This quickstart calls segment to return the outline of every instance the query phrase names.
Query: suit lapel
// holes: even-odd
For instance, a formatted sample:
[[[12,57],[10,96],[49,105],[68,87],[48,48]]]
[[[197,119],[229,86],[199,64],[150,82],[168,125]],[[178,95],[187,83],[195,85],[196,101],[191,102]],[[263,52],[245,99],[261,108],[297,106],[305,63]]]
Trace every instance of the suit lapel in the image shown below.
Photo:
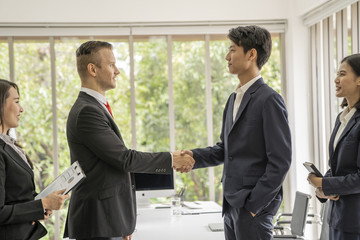
[[[34,177],[34,174],[32,170],[29,165],[25,163],[25,162],[21,157],[12,147],[7,144],[4,145],[4,150],[14,161],[15,162],[23,168],[33,177]]]
[[[336,150],[339,145],[339,144],[342,140],[350,131],[356,123],[357,121],[357,119],[360,115],[360,111],[357,110],[354,115],[350,120],[346,126],[344,130],[340,136],[337,144],[335,150]]]
[[[251,94],[247,91],[246,91],[241,101],[241,103],[239,107],[238,111],[236,115],[235,120],[233,123],[234,124],[236,123],[242,114],[244,110],[249,102],[251,98]]]
[[[112,124],[116,124],[115,123],[113,118],[107,110],[103,107],[99,101],[92,96],[91,96],[84,92],[80,92],[79,95],[79,97],[83,97],[90,101],[95,105],[102,111],[104,112],[107,117],[111,122]]]
[[[230,128],[229,131],[230,132],[231,127],[232,129],[233,121],[233,114],[234,104],[236,96],[236,93],[232,93],[230,97],[230,98],[229,102],[230,100],[228,107],[229,105],[229,109],[227,111],[226,126],[228,126]]]
[[[235,121],[233,121],[232,126],[230,131],[230,133],[232,129],[237,121],[238,121],[246,107],[250,101],[252,97],[253,94],[257,91],[260,86],[264,84],[263,79],[261,78],[254,82],[250,87],[245,93],[241,101],[238,111],[236,115]],[[234,102],[233,100],[231,107],[233,109],[234,106]],[[233,115],[233,110],[232,111],[231,109],[231,120]]]
[[[97,106],[100,109],[104,112],[107,117],[108,121],[109,120],[113,130],[116,134],[121,140],[123,142],[124,142],[121,135],[119,130],[113,118],[107,110],[93,97],[84,92],[80,92],[79,95],[79,97],[83,97],[87,99]]]
[[[332,156],[334,152],[334,143],[336,134],[341,124],[341,123],[338,118],[334,127],[334,129],[331,135],[329,143],[329,155]]]

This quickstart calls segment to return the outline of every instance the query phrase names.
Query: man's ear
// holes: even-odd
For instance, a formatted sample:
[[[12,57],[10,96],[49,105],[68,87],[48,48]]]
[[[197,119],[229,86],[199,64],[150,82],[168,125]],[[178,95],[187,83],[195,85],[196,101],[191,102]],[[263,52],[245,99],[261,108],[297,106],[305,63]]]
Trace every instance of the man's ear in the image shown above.
[[[96,75],[96,68],[95,64],[91,63],[90,62],[87,66],[88,73],[93,77],[97,76]]]
[[[256,60],[257,58],[257,52],[255,48],[253,48],[248,51],[249,53],[249,60],[252,61]]]

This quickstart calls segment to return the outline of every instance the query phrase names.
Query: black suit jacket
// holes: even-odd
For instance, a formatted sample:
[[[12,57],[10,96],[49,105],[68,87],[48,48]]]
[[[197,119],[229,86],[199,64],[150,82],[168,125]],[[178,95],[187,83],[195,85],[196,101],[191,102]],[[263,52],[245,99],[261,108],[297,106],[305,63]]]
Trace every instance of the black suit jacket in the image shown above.
[[[34,200],[35,194],[34,175],[32,170],[16,152],[13,148],[0,139],[0,240],[20,240],[29,239],[33,240],[38,239],[47,234],[45,229],[37,220],[44,218],[44,212],[41,200]],[[33,221],[35,221],[36,225],[32,225]]]
[[[71,157],[71,162],[79,161],[87,177],[72,193],[68,213],[65,234],[72,238],[117,237],[130,235],[134,231],[136,219],[136,203],[134,183],[132,172],[155,173],[169,173],[173,172],[170,153],[144,153],[129,149],[125,145],[118,128],[113,119],[104,107],[94,98],[81,91],[69,114],[67,124],[67,136]]]
[[[336,120],[334,129],[330,138],[329,147],[329,164],[330,168],[324,176],[322,183],[322,188],[325,195],[335,194],[340,195],[339,201],[331,201],[329,209],[328,220],[330,226],[334,228],[345,232],[360,233],[360,110],[357,110],[346,126],[339,139],[335,149],[333,147],[336,134],[341,124],[339,119],[340,113]],[[327,199],[319,199],[323,202]]]
[[[291,164],[291,136],[287,118],[287,111],[283,100],[280,95],[259,79],[245,92],[237,113],[235,120],[233,122],[233,109],[235,97],[235,93],[231,94],[226,104],[223,116],[223,122],[221,136],[221,140],[213,147],[194,149],[195,168],[224,164],[222,180],[224,192],[224,197],[229,204],[235,208],[240,208],[245,207],[247,210],[257,214],[263,210],[274,215],[277,211],[280,205],[282,198],[282,183]]]

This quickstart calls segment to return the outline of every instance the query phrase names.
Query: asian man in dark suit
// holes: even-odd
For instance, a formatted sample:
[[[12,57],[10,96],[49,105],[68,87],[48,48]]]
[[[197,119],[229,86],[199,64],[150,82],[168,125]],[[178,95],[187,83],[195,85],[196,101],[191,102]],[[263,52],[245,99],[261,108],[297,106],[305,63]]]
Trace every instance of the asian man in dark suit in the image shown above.
[[[230,73],[237,75],[240,82],[234,93],[231,94],[226,104],[223,116],[222,130],[219,141],[215,146],[182,151],[182,154],[193,156],[195,160],[195,168],[199,168],[224,164],[222,180],[224,196],[223,201],[223,209],[225,236],[227,240],[267,240],[272,239],[272,220],[282,202],[282,184],[291,163],[291,137],[287,117],[287,111],[282,97],[265,83],[260,74],[260,69],[267,61],[271,53],[272,44],[270,32],[257,26],[247,26],[231,29],[228,36],[231,41],[228,54],[226,56]]]
[[[110,43],[98,41],[89,41],[82,44],[76,51],[77,63],[77,68],[81,81],[82,87],[78,97],[69,114],[67,124],[67,136],[71,157],[71,162],[79,161],[86,175],[86,179],[72,192],[64,235],[76,240],[91,239],[130,239],[135,228],[136,216],[136,204],[133,172],[170,174],[175,169],[185,172],[190,171],[194,163],[192,158],[183,159],[178,152],[172,154],[168,152],[148,153],[128,149],[125,145],[119,130],[113,118],[112,112],[105,96],[105,92],[116,87],[116,76],[120,73],[115,64],[116,60]]]

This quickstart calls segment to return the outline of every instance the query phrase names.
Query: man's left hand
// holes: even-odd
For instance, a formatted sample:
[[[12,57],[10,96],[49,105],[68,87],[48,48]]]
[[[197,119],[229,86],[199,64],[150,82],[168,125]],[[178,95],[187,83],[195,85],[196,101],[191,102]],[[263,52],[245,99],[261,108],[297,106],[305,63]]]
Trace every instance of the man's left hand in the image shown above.
[[[121,238],[124,240],[131,240],[132,238],[132,233],[131,235],[123,237]]]

